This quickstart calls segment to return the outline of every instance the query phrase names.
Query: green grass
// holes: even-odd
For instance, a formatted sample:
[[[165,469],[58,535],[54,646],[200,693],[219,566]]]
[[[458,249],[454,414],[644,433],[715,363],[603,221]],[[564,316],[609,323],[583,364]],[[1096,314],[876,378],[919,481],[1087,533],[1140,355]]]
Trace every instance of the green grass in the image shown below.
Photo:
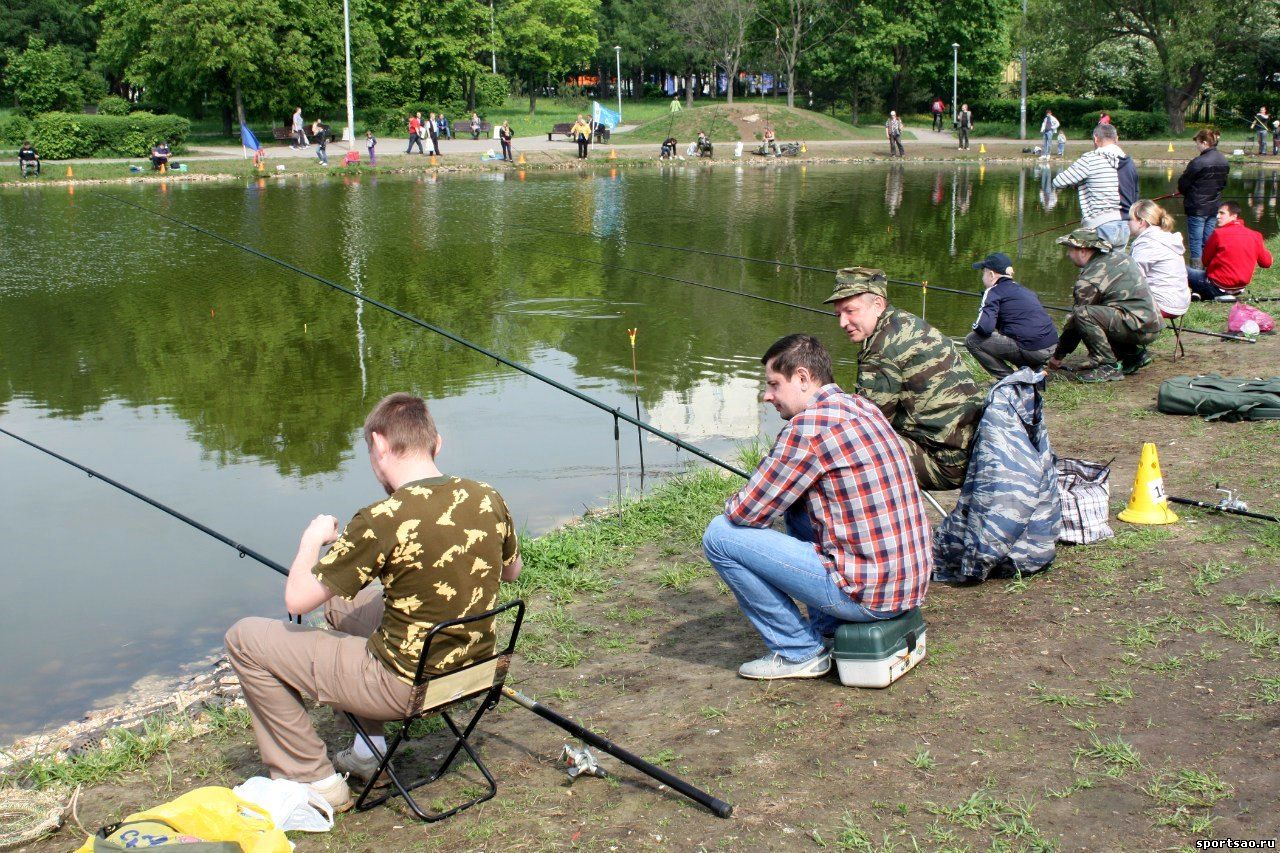
[[[1053,692],[1035,682],[1030,682],[1029,687],[1035,694],[1033,701],[1040,704],[1046,704],[1061,707],[1088,707],[1094,704],[1080,697],[1070,694]]]
[[[679,594],[686,594],[696,581],[711,574],[709,567],[704,563],[680,563],[663,569],[653,575],[653,580],[662,588],[669,589]]]
[[[114,778],[124,773],[142,769],[153,756],[166,752],[172,743],[190,736],[193,732],[192,719],[185,717],[158,716],[145,720],[139,733],[117,728],[108,733],[100,746],[73,756],[41,756],[24,763],[10,771],[21,786],[28,786],[39,790],[56,785],[71,787],[78,785],[94,785]]]
[[[1128,770],[1141,768],[1141,757],[1133,746],[1118,735],[1108,740],[1103,740],[1096,734],[1090,734],[1090,747],[1077,749],[1077,756],[1101,761],[1106,767],[1106,775],[1114,777],[1123,776]]]
[[[929,750],[920,747],[912,757],[908,759],[908,763],[913,767],[927,772],[933,770],[936,766],[937,762],[932,756]]]
[[[758,142],[762,137],[764,125],[768,123],[773,127],[779,142],[797,141],[867,139],[882,139],[884,134],[882,127],[856,126],[824,114],[798,108],[787,108],[784,101],[762,103],[757,99],[735,101],[732,107],[722,102],[701,102],[699,106],[673,114],[660,115],[631,131],[614,137],[616,143],[647,142],[656,144],[672,135],[684,145],[696,138],[699,130],[706,131],[714,143],[734,142],[740,138],[747,143]],[[742,133],[733,118],[757,116],[757,120],[743,124],[746,130]]]
[[[1157,803],[1156,825],[1172,828],[1185,834],[1200,836],[1210,834],[1214,818],[1207,812],[1217,803],[1232,796],[1234,789],[1212,771],[1202,772],[1191,769],[1183,769],[1176,772],[1166,771],[1159,773],[1143,791]]]

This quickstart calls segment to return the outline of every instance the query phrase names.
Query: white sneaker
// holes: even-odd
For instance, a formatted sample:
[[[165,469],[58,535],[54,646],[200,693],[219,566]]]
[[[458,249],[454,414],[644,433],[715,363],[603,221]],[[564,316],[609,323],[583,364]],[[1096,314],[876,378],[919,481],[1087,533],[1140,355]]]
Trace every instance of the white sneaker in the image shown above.
[[[353,807],[354,803],[344,776],[335,774],[327,779],[307,783],[307,787],[314,793],[325,800],[332,808],[335,813],[345,812]]]
[[[816,678],[824,676],[831,670],[831,655],[825,649],[817,655],[804,661],[793,663],[787,661],[779,654],[773,653],[743,664],[738,671],[741,677],[756,680],[770,680],[790,678]]]
[[[349,776],[367,782],[378,769],[380,763],[378,759],[372,755],[366,758],[357,755],[353,747],[337,752],[334,758],[334,767],[340,773],[349,774]],[[390,786],[390,779],[384,770],[374,784],[374,788]]]

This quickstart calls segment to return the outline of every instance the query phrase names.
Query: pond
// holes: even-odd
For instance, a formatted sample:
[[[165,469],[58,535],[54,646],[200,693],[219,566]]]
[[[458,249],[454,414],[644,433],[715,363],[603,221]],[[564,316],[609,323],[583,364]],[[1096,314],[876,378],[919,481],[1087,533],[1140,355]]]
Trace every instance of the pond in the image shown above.
[[[778,336],[804,330],[825,339],[836,356],[838,381],[850,384],[856,353],[827,316],[632,272],[637,269],[816,307],[830,293],[830,275],[628,243],[627,239],[829,267],[857,264],[884,267],[895,278],[977,290],[981,283],[967,264],[1000,247],[1014,256],[1020,279],[1051,303],[1068,303],[1073,269],[1051,240],[1070,226],[1017,243],[1017,237],[1075,219],[1076,193],[1046,193],[1047,170],[943,165],[738,167],[728,163],[560,174],[521,173],[74,187],[0,190],[0,424],[114,478],[287,565],[307,520],[323,511],[344,518],[379,496],[358,433],[367,410],[384,394],[406,388],[427,396],[445,437],[441,468],[491,482],[507,497],[518,523],[534,534],[613,498],[616,473],[611,416],[400,318],[198,233],[111,200],[125,198],[230,237],[429,321],[627,412],[635,406],[629,328],[637,328],[637,390],[644,419],[722,457],[781,422],[762,405],[759,356]],[[277,575],[179,522],[9,438],[0,437],[0,533],[8,604],[0,629],[0,741],[64,721],[216,650],[226,627],[242,614],[281,614],[281,583]],[[890,298],[954,335],[964,335],[978,307],[975,298],[898,285]],[[1227,193],[1246,199],[1250,224],[1274,234],[1280,175],[1234,174]],[[680,470],[691,457],[649,437],[643,448],[649,475]],[[625,489],[640,489],[636,436],[625,429],[621,449]],[[1144,195],[1163,195],[1177,176],[1164,170],[1143,173]]]

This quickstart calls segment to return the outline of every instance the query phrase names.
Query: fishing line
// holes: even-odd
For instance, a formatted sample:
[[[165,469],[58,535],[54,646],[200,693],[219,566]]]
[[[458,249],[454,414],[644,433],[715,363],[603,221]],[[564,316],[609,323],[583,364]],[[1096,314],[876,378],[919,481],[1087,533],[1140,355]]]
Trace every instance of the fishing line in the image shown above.
[[[620,269],[639,274],[652,276],[690,285],[698,286],[835,317],[834,313],[797,304],[642,270],[612,265],[538,249],[528,249],[533,251],[591,264]],[[707,255],[750,262],[775,265],[820,272],[837,273],[835,269],[735,255],[707,250],[650,242],[615,236],[610,236],[612,240],[657,248]],[[932,290],[981,298],[985,295],[981,292],[932,285],[922,282],[893,279],[886,279],[891,283],[920,287],[924,291]],[[508,227],[540,231],[567,236],[600,240],[607,239],[594,234],[562,230],[522,224],[509,223]],[[1247,337],[1191,328],[1181,328],[1180,332],[1240,342],[1257,343]],[[1073,312],[1072,308],[1042,303],[1045,309],[1067,314]]]
[[[270,255],[260,250],[178,218],[110,194],[103,194],[103,198],[148,213],[224,243],[385,311],[441,336],[566,393],[615,417],[619,418],[709,462],[744,478],[750,478],[748,473],[691,444],[603,402],[518,362],[513,361],[458,335],[385,303]]]

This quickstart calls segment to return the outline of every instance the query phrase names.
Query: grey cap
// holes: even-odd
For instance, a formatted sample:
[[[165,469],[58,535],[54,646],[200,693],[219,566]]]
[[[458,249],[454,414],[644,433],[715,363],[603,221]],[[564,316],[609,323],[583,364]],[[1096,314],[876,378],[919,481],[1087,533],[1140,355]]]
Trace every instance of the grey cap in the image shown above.
[[[1114,248],[1112,244],[1092,229],[1080,228],[1056,239],[1055,243],[1078,248],[1092,248],[1104,252],[1110,252]]]
[[[824,300],[824,304],[829,304],[864,293],[871,293],[887,299],[887,278],[885,272],[879,269],[859,267],[851,267],[838,270],[836,274],[836,287],[831,296]]]

